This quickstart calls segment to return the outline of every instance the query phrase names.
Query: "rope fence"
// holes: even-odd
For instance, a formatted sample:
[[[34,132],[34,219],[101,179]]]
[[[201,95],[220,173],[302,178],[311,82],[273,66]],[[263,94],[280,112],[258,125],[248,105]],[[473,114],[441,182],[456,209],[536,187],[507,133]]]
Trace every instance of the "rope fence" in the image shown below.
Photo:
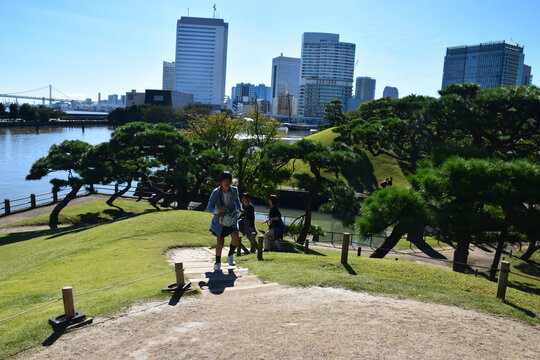
[[[153,275],[138,279],[126,282],[105,287],[97,289],[91,290],[78,294],[74,294],[73,297],[78,297],[106,290],[131,284],[150,279],[163,276],[174,272],[177,270],[173,270],[165,272],[159,274]],[[34,311],[53,304],[57,302],[62,300],[62,297],[57,299],[53,300],[46,303],[30,309],[8,317],[3,319],[0,319],[0,323],[4,322],[9,320],[23,315]]]

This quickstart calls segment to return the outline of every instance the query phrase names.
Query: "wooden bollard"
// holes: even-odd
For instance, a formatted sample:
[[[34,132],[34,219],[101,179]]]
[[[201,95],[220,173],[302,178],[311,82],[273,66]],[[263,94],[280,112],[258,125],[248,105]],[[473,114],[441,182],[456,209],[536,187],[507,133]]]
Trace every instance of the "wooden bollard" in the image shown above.
[[[309,239],[306,239],[304,243],[304,253],[307,254],[309,253]]]
[[[5,199],[4,202],[4,211],[5,215],[9,215],[11,212],[10,206],[10,202],[9,199]]]
[[[31,208],[36,208],[36,195],[34,194],[30,194],[30,198]]]
[[[120,184],[116,183],[115,184],[114,192],[117,193],[119,192],[119,185]]]
[[[57,191],[53,191],[52,196],[53,194],[53,203],[57,203],[58,201],[58,193]]]
[[[66,318],[70,319],[76,316],[74,304],[72,287],[68,286],[69,287],[63,287],[62,290],[62,295],[64,307],[64,314]]]
[[[502,261],[501,264],[501,268],[498,280],[497,297],[498,298],[503,300],[505,299],[506,291],[508,280],[508,276],[510,269],[510,263],[507,261]]]
[[[341,254],[341,263],[343,264],[347,264],[348,262],[348,257],[350,238],[350,233],[343,233],[342,249]]]
[[[263,260],[263,250],[264,236],[260,235],[258,237],[258,245],[257,254],[257,258],[259,261]]]
[[[176,284],[178,288],[182,288],[184,284],[184,276],[183,263],[179,262],[180,263],[175,263],[176,283]]]
[[[361,256],[361,252],[362,252],[361,246],[358,246],[357,252],[357,256],[361,257],[359,256]]]
[[[242,238],[243,237],[239,236],[237,247],[237,256],[241,256],[242,244]]]

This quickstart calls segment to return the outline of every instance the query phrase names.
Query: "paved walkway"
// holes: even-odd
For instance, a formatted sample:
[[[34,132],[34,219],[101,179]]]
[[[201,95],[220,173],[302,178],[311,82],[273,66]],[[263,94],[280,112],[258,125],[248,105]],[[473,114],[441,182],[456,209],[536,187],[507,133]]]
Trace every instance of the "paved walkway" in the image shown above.
[[[0,217],[0,229],[5,226],[10,224],[16,222],[30,218],[40,215],[50,213],[56,204],[36,208],[16,213],[11,215]],[[99,195],[91,195],[78,197],[72,200],[68,203],[67,207],[69,207],[96,200],[97,200],[109,197],[105,195]]]

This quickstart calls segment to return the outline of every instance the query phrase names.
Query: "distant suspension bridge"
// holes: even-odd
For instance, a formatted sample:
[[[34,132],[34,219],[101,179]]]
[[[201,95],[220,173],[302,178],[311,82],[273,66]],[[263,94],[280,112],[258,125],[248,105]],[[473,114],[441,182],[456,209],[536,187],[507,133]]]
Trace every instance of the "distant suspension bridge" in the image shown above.
[[[53,86],[52,85],[48,85],[43,87],[35,89],[25,91],[8,93],[0,93],[0,98],[14,99],[17,104],[19,99],[32,100],[42,100],[42,105],[46,105],[47,100],[50,107],[53,102],[68,102],[76,99],[71,98]],[[21,95],[23,94],[34,93],[47,89],[49,90],[49,96],[41,96]],[[53,89],[60,94],[66,98],[52,98],[52,91]]]

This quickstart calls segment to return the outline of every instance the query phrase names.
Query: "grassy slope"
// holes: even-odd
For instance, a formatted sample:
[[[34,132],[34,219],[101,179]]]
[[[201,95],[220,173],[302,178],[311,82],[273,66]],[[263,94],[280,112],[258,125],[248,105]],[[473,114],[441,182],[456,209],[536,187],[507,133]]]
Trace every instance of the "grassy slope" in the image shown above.
[[[114,203],[115,207],[110,207],[105,204],[107,199],[104,199],[65,208],[60,212],[59,219],[60,224],[76,224],[80,225],[93,224],[112,220],[129,215],[137,214],[155,210],[148,202],[144,201],[137,202],[132,200],[117,199]],[[11,226],[40,225],[47,225],[49,221],[49,214],[45,214],[32,218],[26,219],[9,225]]]
[[[405,175],[396,160],[386,155],[372,156],[368,151],[363,151],[371,162],[374,170],[374,174],[378,182],[379,182],[388,177],[393,177],[393,185],[405,187],[409,185]],[[326,144],[329,144],[339,135],[330,128],[306,137],[308,139]]]
[[[40,231],[0,236],[0,319],[60,297],[62,286],[73,286],[75,294],[171,270],[163,254],[168,248],[178,246],[206,246],[214,244],[214,239],[207,230],[211,214],[183,211],[156,211],[120,219],[109,223],[62,229],[55,231]],[[315,285],[340,287],[394,296],[400,296],[461,306],[513,317],[537,324],[538,318],[525,315],[527,311],[540,314],[538,296],[509,289],[508,298],[512,305],[505,304],[495,299],[495,284],[483,279],[404,261],[384,260],[350,257],[351,266],[359,275],[350,275],[339,263],[339,252],[328,251],[322,256],[307,256],[299,254],[265,254],[265,259],[271,261],[257,262],[251,254],[247,266],[264,279],[278,281],[284,284],[304,286]],[[174,273],[125,286],[75,298],[76,308],[90,316],[113,313],[132,304],[138,299],[164,298],[160,288],[174,280]],[[0,324],[0,357],[44,340],[51,332],[46,319],[63,312],[61,302]],[[81,204],[78,208],[79,213],[107,209],[101,202]]]

